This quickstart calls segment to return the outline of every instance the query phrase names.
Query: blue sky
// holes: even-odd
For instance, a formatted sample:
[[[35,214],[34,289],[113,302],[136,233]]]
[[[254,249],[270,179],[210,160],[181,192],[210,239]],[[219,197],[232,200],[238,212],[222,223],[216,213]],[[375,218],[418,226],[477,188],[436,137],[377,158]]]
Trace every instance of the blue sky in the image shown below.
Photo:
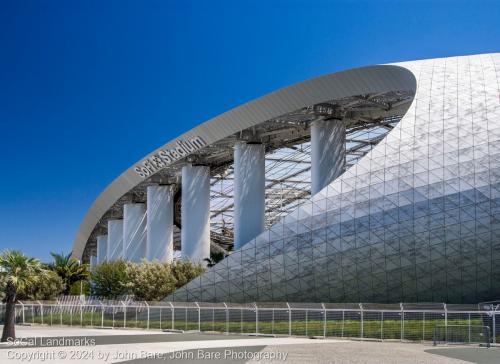
[[[319,75],[362,65],[447,56],[500,51],[500,6],[498,1],[256,1],[110,1],[0,0],[0,249],[16,248],[47,261],[50,251],[69,251],[81,220],[95,198],[120,173],[149,152],[185,131],[218,114],[276,89]]]

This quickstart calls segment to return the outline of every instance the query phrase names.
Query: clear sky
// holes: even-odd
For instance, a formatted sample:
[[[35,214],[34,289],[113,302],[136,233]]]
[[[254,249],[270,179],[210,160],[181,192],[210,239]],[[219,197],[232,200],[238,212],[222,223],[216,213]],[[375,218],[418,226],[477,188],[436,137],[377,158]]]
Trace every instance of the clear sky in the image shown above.
[[[500,51],[500,1],[313,1],[234,1],[165,1],[82,0],[78,1],[32,0],[0,0],[0,249],[16,248],[47,261],[50,251],[70,251],[76,231],[86,211],[101,191],[118,175],[149,152],[211,117],[276,89],[319,75],[358,66],[408,60]]]

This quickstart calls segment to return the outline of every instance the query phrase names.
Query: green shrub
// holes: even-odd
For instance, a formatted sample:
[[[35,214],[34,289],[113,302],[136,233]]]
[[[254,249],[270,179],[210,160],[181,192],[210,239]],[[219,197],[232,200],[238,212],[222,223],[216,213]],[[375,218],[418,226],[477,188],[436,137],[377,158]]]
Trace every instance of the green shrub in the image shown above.
[[[89,281],[88,280],[84,280],[82,281],[77,281],[71,284],[70,288],[69,289],[69,294],[72,295],[79,295],[81,294],[86,295],[90,295],[91,293],[91,285]]]
[[[127,277],[127,264],[123,261],[120,260],[112,262],[107,262],[97,265],[92,273],[92,286],[91,291],[93,295],[109,298],[113,298],[127,293],[127,289],[126,285],[128,280]]]
[[[63,281],[59,275],[55,272],[51,271],[46,271],[46,273],[40,276],[35,284],[29,286],[19,290],[17,299],[21,300],[51,300],[56,299],[59,295],[65,291],[65,285]]]
[[[195,264],[189,261],[181,260],[177,260],[172,266],[173,274],[176,279],[176,288],[180,288],[204,272],[203,266],[199,264]]]
[[[184,285],[202,273],[204,269],[201,265],[192,263],[188,261],[178,261],[172,264],[155,261],[151,262],[143,261],[139,263],[116,261],[117,262],[103,263],[96,266],[92,275],[91,291],[94,295],[111,298],[127,294],[134,295],[136,300],[156,301],[161,300],[170,294],[176,289]],[[77,290],[74,294],[79,294],[79,286],[74,288]]]
[[[176,287],[177,281],[173,273],[172,266],[166,263],[161,263],[157,261],[153,262],[148,262],[144,261],[139,264],[127,263],[127,281],[126,285],[130,293],[134,295],[136,300],[157,301],[162,299],[172,292]]]

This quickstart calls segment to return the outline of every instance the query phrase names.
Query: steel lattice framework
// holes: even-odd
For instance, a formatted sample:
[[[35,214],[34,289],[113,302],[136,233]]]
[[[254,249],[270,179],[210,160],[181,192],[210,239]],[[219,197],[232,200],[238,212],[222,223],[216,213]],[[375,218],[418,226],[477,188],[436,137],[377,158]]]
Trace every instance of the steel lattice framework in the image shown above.
[[[306,141],[302,143],[281,148],[274,150],[266,155],[266,227],[270,227],[281,218],[287,215],[310,197],[311,183],[310,168],[311,170],[310,142]],[[233,225],[234,199],[233,193],[234,169],[232,164],[223,171],[212,176],[211,186],[211,232],[212,240],[227,248],[231,247],[233,239]],[[376,121],[360,125],[356,123],[347,131],[346,146],[346,170],[352,166],[375,146],[395,125],[400,120],[400,116],[392,116],[379,122]]]
[[[359,95],[312,105],[264,122],[207,146],[197,152],[164,168],[122,196],[104,215],[94,229],[87,243],[84,253],[84,261],[96,252],[96,237],[106,231],[106,222],[111,219],[122,218],[123,204],[133,202],[145,202],[147,186],[158,183],[176,184],[176,194],[174,240],[175,249],[180,250],[180,231],[182,227],[180,181],[180,170],[187,161],[211,166],[211,249],[231,250],[233,243],[233,146],[239,141],[259,141],[266,145],[266,204],[265,219],[266,227],[271,226],[310,197],[311,182],[310,177],[311,160],[310,155],[310,124],[317,120],[343,120],[346,126],[346,170],[353,165],[373,148],[398,122],[413,99],[413,93],[406,91],[392,91],[386,93]]]

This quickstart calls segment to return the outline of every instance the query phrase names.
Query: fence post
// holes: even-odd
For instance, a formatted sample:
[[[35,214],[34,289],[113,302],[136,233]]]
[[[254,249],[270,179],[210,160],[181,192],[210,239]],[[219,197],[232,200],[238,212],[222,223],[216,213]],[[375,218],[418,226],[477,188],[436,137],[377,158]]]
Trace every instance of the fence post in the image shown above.
[[[228,307],[224,301],[223,303],[225,308],[226,324],[226,334],[230,333],[229,332],[229,316]]]
[[[274,334],[275,320],[275,310],[276,309],[272,308],[272,334]]]
[[[103,303],[101,302],[100,301],[101,309],[101,327],[104,327],[104,312],[105,308],[103,307],[105,307]]]
[[[496,344],[496,314],[498,309],[500,305],[497,304],[496,306],[493,306],[494,309],[492,317],[492,324],[493,328],[492,329],[493,339],[493,343]]]
[[[291,336],[292,328],[292,317],[291,308],[288,302],[286,302],[287,308],[288,306],[289,323],[289,336]]]
[[[305,322],[306,320],[305,324],[306,338],[308,335],[308,310],[306,307],[305,314]]]
[[[401,343],[404,339],[404,310],[403,303],[400,303],[401,318],[400,337],[400,338]]]
[[[256,333],[257,335],[259,331],[258,330],[259,317],[258,314],[258,307],[256,303],[254,301],[255,312],[256,328]]]
[[[21,304],[22,310],[22,321],[24,326],[25,322],[25,314],[24,310],[25,312],[24,308],[25,308],[23,303],[20,301],[18,302]]]
[[[171,327],[172,325],[171,329],[174,330],[175,324],[175,308],[172,303],[173,302],[169,302],[169,304],[171,307]]]
[[[195,302],[196,306],[197,306],[198,318],[198,331],[201,332],[201,312],[200,307],[198,303],[199,302]]]
[[[364,337],[364,314],[363,307],[361,303],[359,303],[360,315],[360,322],[361,326],[360,333],[360,338],[363,339]]]
[[[471,315],[469,312],[468,317],[468,340],[470,344],[471,341]]]
[[[325,307],[324,303],[321,303],[321,304],[323,311],[324,318],[323,319],[323,338],[326,339],[326,335],[327,319],[326,307]]]
[[[39,301],[37,301],[40,307],[41,322],[42,326],[44,324],[43,315],[43,306],[41,302]]]
[[[425,310],[423,313],[423,318],[422,333],[422,341],[425,341]]]
[[[345,319],[345,309],[343,309],[342,312],[342,329],[341,336],[343,339],[344,335]]]
[[[384,324],[384,311],[381,311],[381,341],[383,341],[383,336],[384,338],[383,334]]]
[[[126,325],[126,319],[127,311],[125,303],[122,301],[120,301],[123,307],[124,315],[124,319],[123,326],[125,329]]]
[[[60,313],[60,324],[61,326],[63,325],[63,321],[62,306],[61,304],[58,300],[58,304]]]
[[[446,303],[443,303],[445,319],[445,342],[448,342],[448,316],[447,307]]]
[[[80,319],[81,327],[83,327],[83,306],[81,302],[80,304]]]
[[[146,303],[147,309],[147,328],[149,331],[150,327],[150,307],[148,303],[146,302],[148,301],[144,301],[145,305]]]

